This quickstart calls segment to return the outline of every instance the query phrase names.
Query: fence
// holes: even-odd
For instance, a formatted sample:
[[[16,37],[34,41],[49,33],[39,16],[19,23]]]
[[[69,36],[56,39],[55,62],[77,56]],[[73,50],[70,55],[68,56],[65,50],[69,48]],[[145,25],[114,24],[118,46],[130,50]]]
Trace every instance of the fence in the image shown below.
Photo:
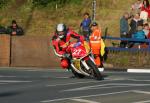
[[[147,48],[139,48],[141,47],[137,48],[128,48],[114,47],[107,47],[108,50],[121,51],[150,51],[150,39],[138,39],[128,38],[124,38],[114,37],[107,36],[103,37],[104,40],[108,39],[106,40],[116,40],[121,41],[134,42],[142,42],[147,43]]]
[[[136,67],[145,68],[150,68],[150,61],[149,63],[150,57],[150,39],[138,39],[126,38],[112,37],[108,36],[104,36],[103,39],[106,40],[120,41],[135,42],[142,42],[146,43],[146,47],[139,46],[135,48],[122,48],[118,45],[119,46],[110,46],[106,48],[107,53],[108,51],[107,57],[108,57],[105,62],[108,63],[112,64],[114,67],[118,68],[122,67],[120,68],[128,68],[133,67],[138,68]]]

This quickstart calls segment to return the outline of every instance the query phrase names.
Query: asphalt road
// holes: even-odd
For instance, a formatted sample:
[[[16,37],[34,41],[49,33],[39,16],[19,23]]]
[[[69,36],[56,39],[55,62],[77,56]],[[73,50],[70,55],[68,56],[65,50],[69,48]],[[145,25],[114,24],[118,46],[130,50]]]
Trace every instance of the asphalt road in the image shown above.
[[[1,68],[0,71],[0,103],[150,103],[150,74],[131,73],[121,72],[103,72],[105,79],[101,81],[91,79],[91,78],[78,79],[72,77],[72,73],[70,72],[58,69],[52,69],[44,70],[40,69],[22,68],[14,69],[16,68],[8,68],[10,69]]]

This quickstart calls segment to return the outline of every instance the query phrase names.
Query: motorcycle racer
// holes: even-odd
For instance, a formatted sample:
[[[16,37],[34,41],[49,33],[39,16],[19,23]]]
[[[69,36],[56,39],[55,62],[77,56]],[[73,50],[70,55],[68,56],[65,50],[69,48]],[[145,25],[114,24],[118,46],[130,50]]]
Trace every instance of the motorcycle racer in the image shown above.
[[[59,24],[57,24],[56,29],[56,30],[53,37],[52,38],[52,44],[54,48],[55,54],[59,57],[61,57],[61,66],[62,68],[66,68],[69,69],[70,65],[68,56],[66,50],[68,46],[70,43],[70,39],[73,38],[77,39],[77,43],[71,46],[75,47],[81,43],[82,41],[82,43],[84,42],[84,38],[77,33],[72,30],[69,28],[67,28],[65,24],[61,23]]]

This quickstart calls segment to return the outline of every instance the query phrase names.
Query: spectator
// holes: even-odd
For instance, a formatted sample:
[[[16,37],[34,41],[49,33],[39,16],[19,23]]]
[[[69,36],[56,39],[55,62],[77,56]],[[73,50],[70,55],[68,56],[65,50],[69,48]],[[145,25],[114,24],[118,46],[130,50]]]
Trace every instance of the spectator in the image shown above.
[[[145,39],[145,34],[143,30],[143,26],[138,26],[137,32],[132,35],[132,38],[137,39]],[[144,42],[132,42],[131,44],[130,42],[130,47],[132,47],[134,45],[140,45]]]
[[[144,20],[140,19],[140,15],[141,14],[137,13],[133,16],[135,17],[131,20],[130,25],[131,28],[130,29],[128,37],[131,38],[133,36],[131,35],[137,32],[137,27],[139,26],[143,26],[143,21]]]
[[[150,32],[147,37],[149,40],[150,38]]]
[[[140,14],[140,18],[144,20],[145,21],[147,21],[150,16],[150,8],[149,1],[147,0],[143,0],[143,1]]]
[[[150,18],[150,5],[148,0],[143,0],[143,5],[142,3],[141,11],[144,11],[148,13],[148,17]]]
[[[13,36],[20,36],[24,34],[23,29],[16,24],[18,23],[14,20],[12,20],[12,25],[7,28],[7,33]]]
[[[142,4],[141,0],[136,0],[138,1],[134,3],[131,8],[133,15],[136,13],[140,13],[141,8],[142,6]]]
[[[81,31],[81,33],[84,37],[86,41],[89,41],[90,32],[90,28],[91,20],[89,14],[90,13],[84,13],[84,18],[80,25]]]
[[[6,34],[6,28],[0,25],[0,34]]]
[[[146,23],[148,19],[148,13],[144,10],[140,12],[140,18],[143,19]]]
[[[146,38],[148,38],[149,33],[150,35],[150,31],[149,24],[147,23],[145,23],[143,27],[143,30],[145,34]]]
[[[132,38],[141,39],[145,39],[145,32],[143,31],[143,27],[142,26],[138,26],[137,32],[132,35]]]
[[[148,39],[150,39],[150,28],[148,23],[145,23],[143,27],[143,30],[145,34],[145,38]],[[148,43],[144,43],[148,46],[150,44]]]
[[[120,37],[123,38],[127,38],[127,36],[129,32],[129,24],[128,23],[129,15],[126,11],[123,16],[120,20]],[[120,46],[121,47],[126,47],[127,43],[126,41],[121,41]]]

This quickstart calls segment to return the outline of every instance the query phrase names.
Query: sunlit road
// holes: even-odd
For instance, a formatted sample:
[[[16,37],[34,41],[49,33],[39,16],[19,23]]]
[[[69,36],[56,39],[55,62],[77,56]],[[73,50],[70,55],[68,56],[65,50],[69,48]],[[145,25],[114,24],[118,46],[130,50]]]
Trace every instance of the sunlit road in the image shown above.
[[[79,79],[75,78],[72,77],[72,73],[70,72],[58,69],[33,69],[29,68],[27,69],[17,68],[19,69],[11,68],[7,69],[1,68],[0,71],[0,103],[150,103],[150,74],[138,74],[134,73],[118,72],[104,72],[105,79],[101,81],[94,80],[90,78]]]

